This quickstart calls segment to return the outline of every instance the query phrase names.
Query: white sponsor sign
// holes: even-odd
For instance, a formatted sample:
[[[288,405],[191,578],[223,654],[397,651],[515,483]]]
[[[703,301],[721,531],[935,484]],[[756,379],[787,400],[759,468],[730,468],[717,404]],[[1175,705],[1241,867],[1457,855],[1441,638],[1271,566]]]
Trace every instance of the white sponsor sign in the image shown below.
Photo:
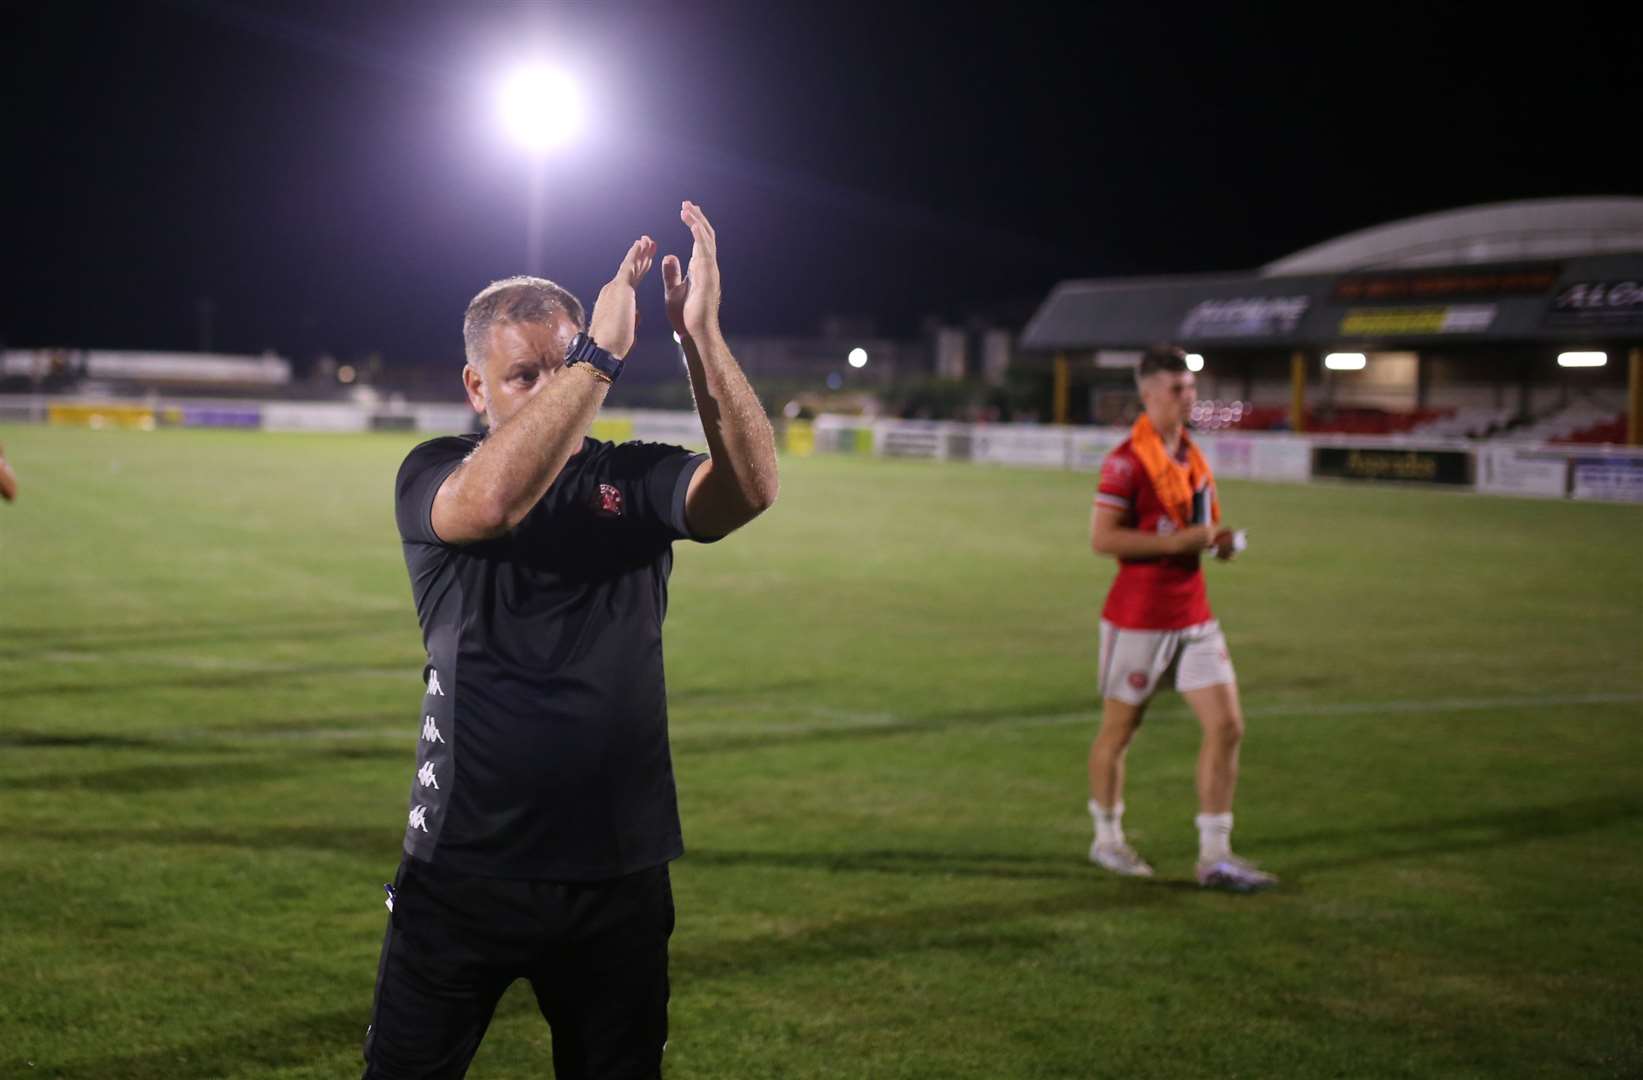
[[[947,424],[927,422],[881,422],[874,425],[876,453],[883,457],[945,458]]]
[[[359,406],[342,404],[268,402],[263,407],[263,426],[266,431],[282,431],[359,432],[368,430],[370,423],[370,410]]]
[[[1216,477],[1250,478],[1254,476],[1255,440],[1245,436],[1226,434],[1193,435]]]
[[[1129,437],[1129,428],[1114,427],[1110,428],[1076,428],[1071,432],[1068,466],[1076,470],[1093,472],[1099,469],[1106,455]]]
[[[1063,468],[1068,464],[1069,436],[1066,429],[1050,428],[1039,425],[979,425],[972,429],[971,456],[974,460],[1017,465]]]
[[[1257,436],[1219,433],[1194,436],[1217,477],[1281,481],[1303,481],[1310,478],[1311,470],[1310,442],[1303,437],[1291,436]]]
[[[1517,447],[1485,445],[1479,448],[1476,461],[1476,487],[1481,492],[1562,498],[1566,492],[1568,472],[1567,456],[1556,452],[1531,450]]]
[[[1307,438],[1296,436],[1281,436],[1257,439],[1252,453],[1251,478],[1280,481],[1305,481],[1311,478],[1311,443]]]
[[[472,430],[477,418],[473,410],[466,404],[447,405],[421,405],[412,407],[411,411],[415,429],[420,432],[439,434],[464,433]]]

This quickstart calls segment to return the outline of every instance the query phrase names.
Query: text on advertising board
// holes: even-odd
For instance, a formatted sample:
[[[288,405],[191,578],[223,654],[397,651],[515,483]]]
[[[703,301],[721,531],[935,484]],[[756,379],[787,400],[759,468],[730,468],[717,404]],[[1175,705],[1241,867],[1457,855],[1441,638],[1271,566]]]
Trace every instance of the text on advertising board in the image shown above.
[[[1592,325],[1630,325],[1643,323],[1643,283],[1633,280],[1620,281],[1584,281],[1571,283],[1561,290],[1552,301],[1546,320],[1554,323]]]
[[[1295,296],[1240,298],[1201,301],[1190,310],[1180,325],[1179,333],[1182,338],[1237,338],[1282,336],[1293,332],[1310,304],[1308,295]]]
[[[1438,334],[1480,332],[1488,329],[1496,316],[1496,306],[1491,304],[1420,308],[1350,308],[1341,321],[1340,333],[1350,336],[1371,336],[1410,334]]]

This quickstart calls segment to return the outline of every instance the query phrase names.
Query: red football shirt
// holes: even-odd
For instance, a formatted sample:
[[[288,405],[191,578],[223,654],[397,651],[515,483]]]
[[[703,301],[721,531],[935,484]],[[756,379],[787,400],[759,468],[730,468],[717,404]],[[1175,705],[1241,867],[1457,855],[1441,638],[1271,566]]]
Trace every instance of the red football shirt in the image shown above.
[[[1199,554],[1188,555],[1118,560],[1121,566],[1107,597],[1101,617],[1121,629],[1175,630],[1212,620]],[[1122,526],[1161,535],[1175,531],[1175,524],[1160,500],[1143,464],[1127,440],[1111,452],[1103,462],[1095,503],[1123,512]],[[1178,460],[1185,465],[1184,443]]]

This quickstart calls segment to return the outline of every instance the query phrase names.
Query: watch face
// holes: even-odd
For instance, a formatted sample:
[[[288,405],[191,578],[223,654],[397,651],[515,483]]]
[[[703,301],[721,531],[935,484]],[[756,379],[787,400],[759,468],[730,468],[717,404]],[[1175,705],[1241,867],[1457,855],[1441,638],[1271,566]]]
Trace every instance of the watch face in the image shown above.
[[[581,333],[574,339],[570,362],[579,363],[588,363],[593,367],[602,369],[606,366],[602,361],[601,351],[595,341],[585,333]]]

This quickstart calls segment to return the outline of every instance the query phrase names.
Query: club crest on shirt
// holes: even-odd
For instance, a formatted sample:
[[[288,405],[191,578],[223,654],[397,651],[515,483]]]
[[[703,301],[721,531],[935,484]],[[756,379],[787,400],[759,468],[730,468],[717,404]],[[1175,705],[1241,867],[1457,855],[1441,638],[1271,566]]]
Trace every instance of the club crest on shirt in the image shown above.
[[[1102,482],[1121,484],[1128,481],[1132,472],[1132,464],[1129,458],[1114,454],[1108,456],[1102,465],[1100,478]]]
[[[622,516],[622,496],[620,490],[611,484],[601,483],[591,501],[594,510],[599,516],[608,517],[617,517]]]

